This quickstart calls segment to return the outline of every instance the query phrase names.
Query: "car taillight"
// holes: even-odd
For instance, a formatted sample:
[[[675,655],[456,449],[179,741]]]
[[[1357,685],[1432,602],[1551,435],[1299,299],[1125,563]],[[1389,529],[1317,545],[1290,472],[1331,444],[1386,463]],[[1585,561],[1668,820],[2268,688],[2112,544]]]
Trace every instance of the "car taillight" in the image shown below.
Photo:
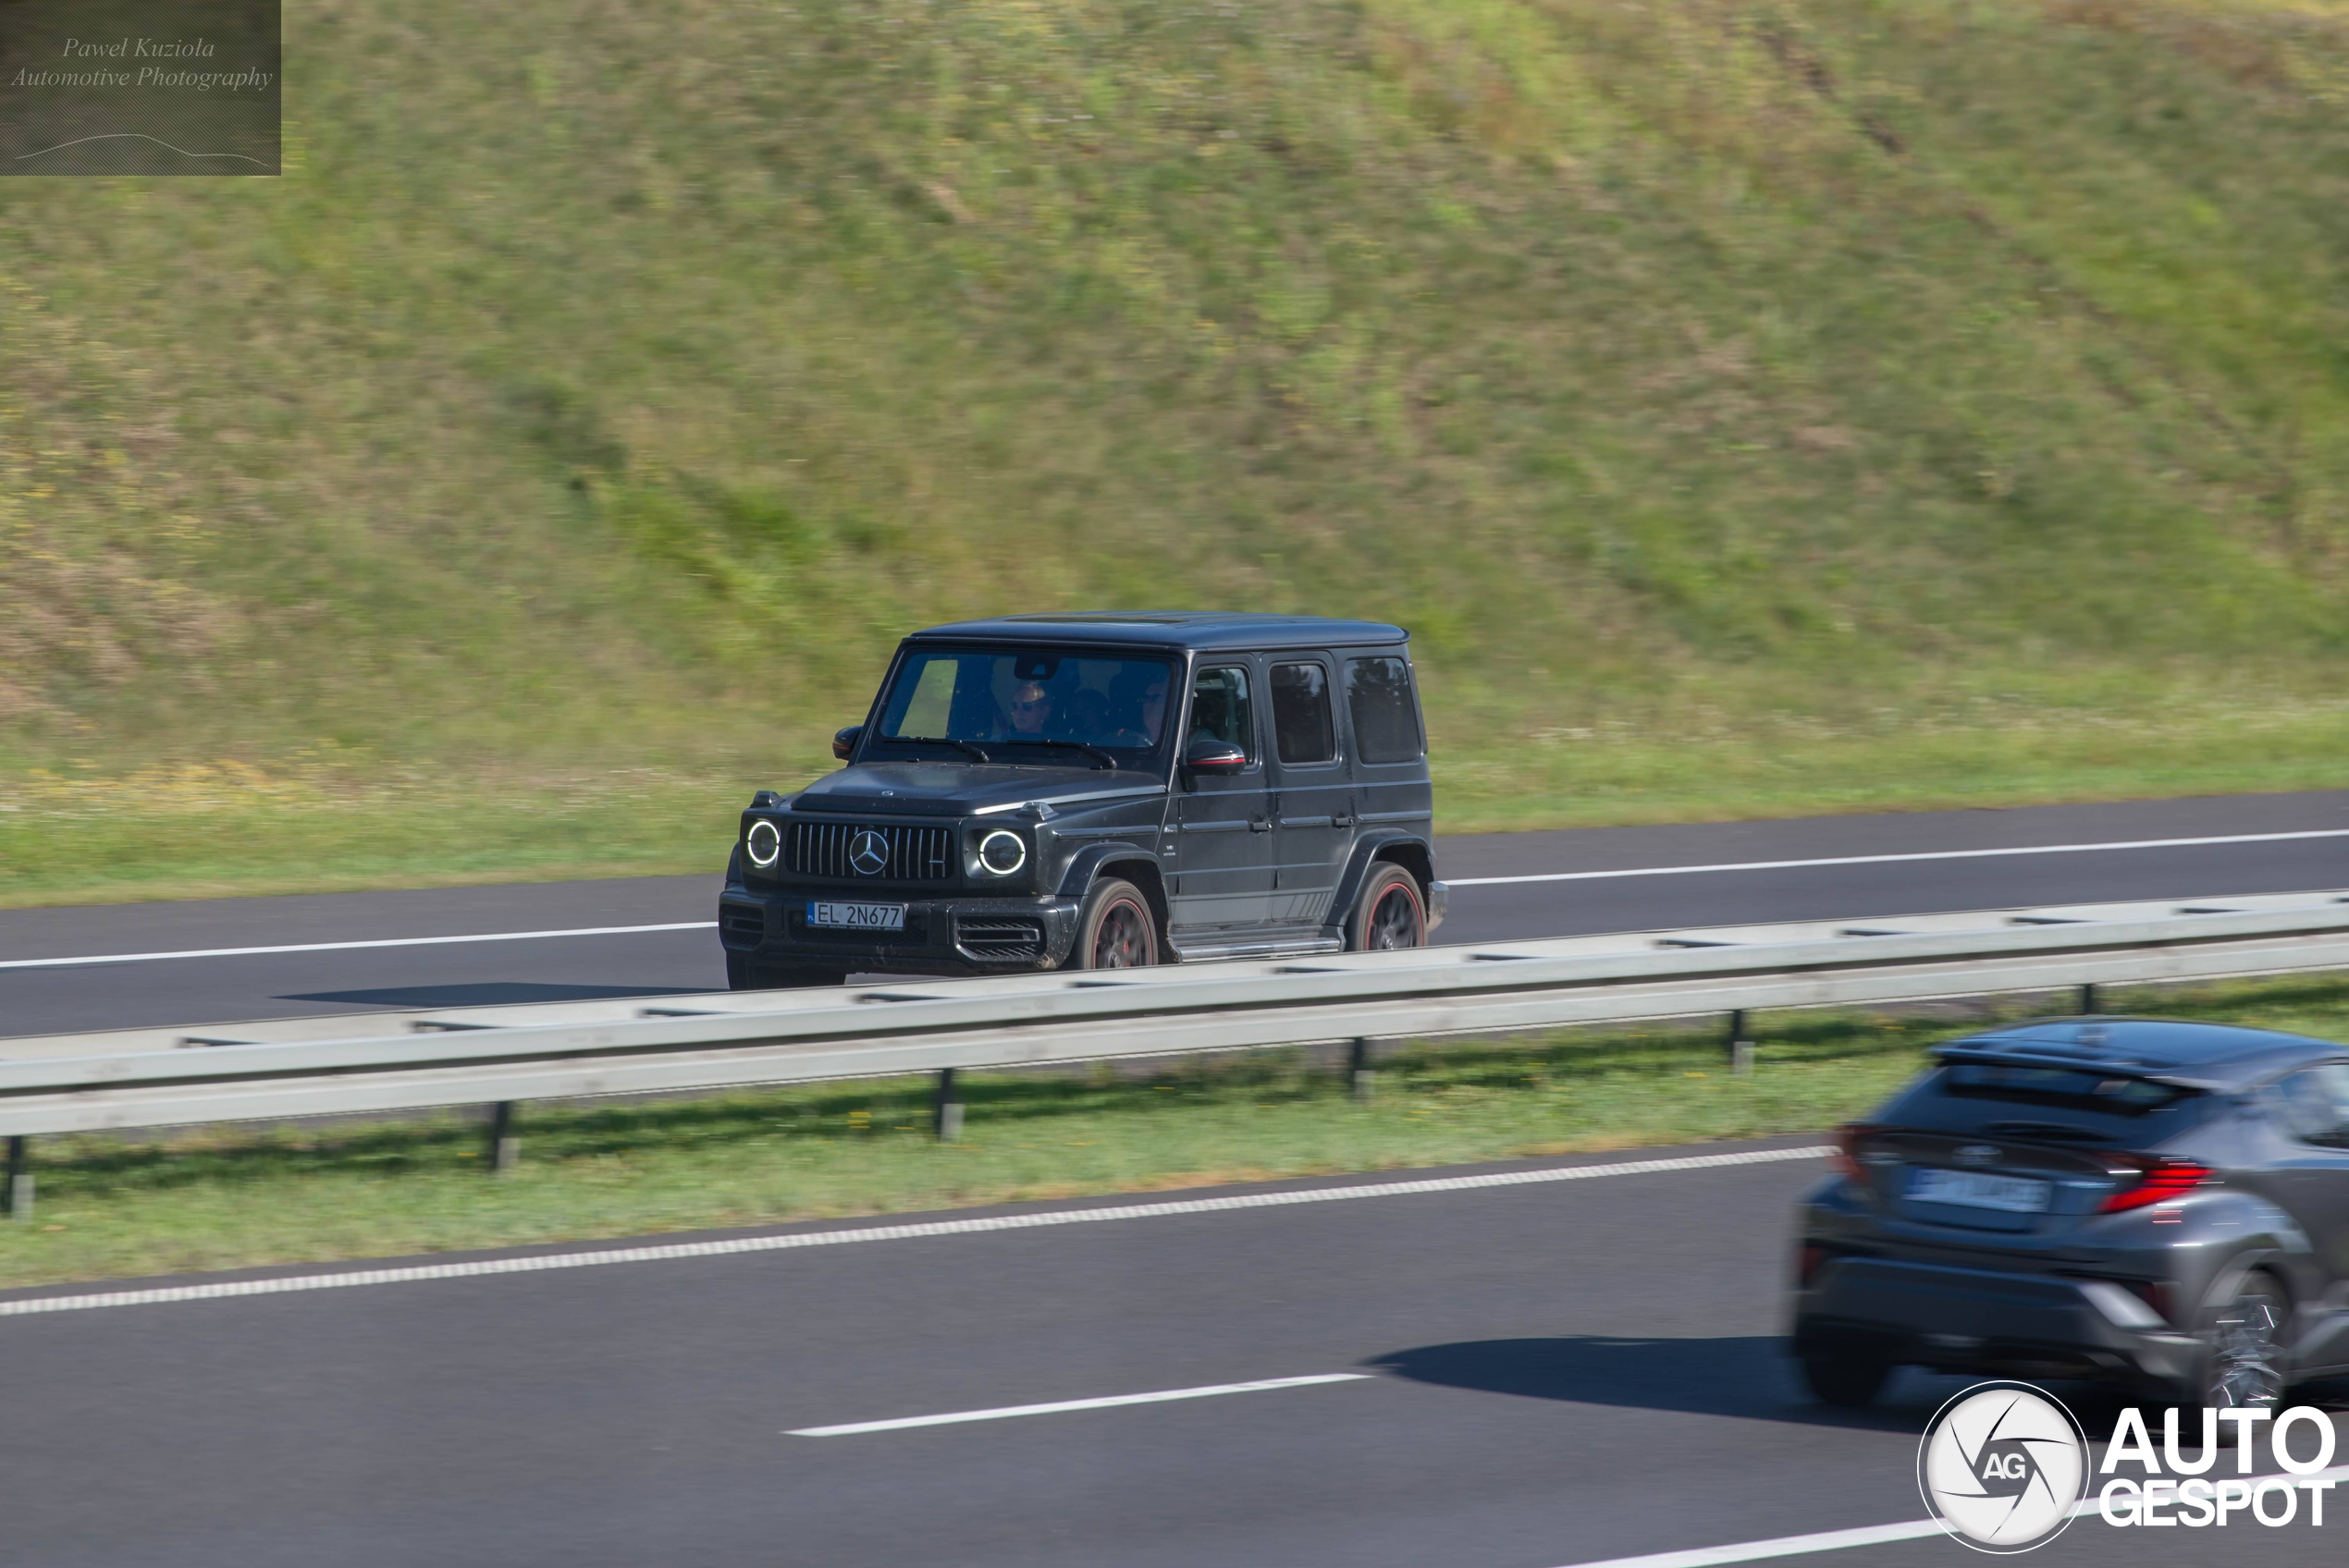
[[[2135,1182],[2113,1193],[2099,1205],[2098,1212],[2110,1213],[2131,1210],[2183,1197],[2197,1186],[2213,1178],[2215,1171],[2197,1161],[2160,1157],[2145,1161]],[[2124,1180],[2133,1173],[2123,1170],[2114,1173]]]
[[[1836,1148],[1828,1160],[1830,1171],[1843,1176],[1857,1177],[1862,1174],[1857,1160],[1860,1142],[1873,1128],[1866,1124],[1854,1122],[1839,1126],[1833,1133]]]

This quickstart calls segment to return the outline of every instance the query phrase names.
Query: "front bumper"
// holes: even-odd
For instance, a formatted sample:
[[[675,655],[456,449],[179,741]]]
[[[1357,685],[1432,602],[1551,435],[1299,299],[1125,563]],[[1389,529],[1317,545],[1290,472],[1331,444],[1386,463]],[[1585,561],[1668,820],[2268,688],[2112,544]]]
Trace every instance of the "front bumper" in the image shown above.
[[[1798,1295],[1792,1338],[1796,1354],[1844,1354],[1955,1372],[2040,1376],[2132,1376],[2178,1381],[2191,1377],[2199,1348],[2195,1341],[2171,1329],[2119,1283],[1849,1256],[1826,1262],[1814,1284]]]
[[[978,897],[900,896],[858,890],[854,901],[904,904],[904,929],[899,932],[830,929],[807,924],[809,904],[852,897],[835,890],[754,891],[733,884],[721,896],[719,925],[721,943],[728,950],[774,964],[871,971],[965,975],[1056,969],[1065,962],[1076,942],[1079,899],[1049,896]]]

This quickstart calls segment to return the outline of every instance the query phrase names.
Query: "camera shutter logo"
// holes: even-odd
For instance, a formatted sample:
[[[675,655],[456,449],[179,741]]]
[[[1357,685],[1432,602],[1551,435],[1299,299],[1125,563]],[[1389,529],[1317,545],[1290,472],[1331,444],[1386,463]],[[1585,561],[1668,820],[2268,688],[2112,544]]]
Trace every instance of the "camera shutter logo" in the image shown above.
[[[849,859],[852,868],[861,876],[878,876],[887,868],[890,857],[888,839],[878,830],[867,827],[858,831],[851,841]]]
[[[2087,1447],[2077,1422],[2061,1403],[2036,1389],[2011,1381],[1979,1384],[1953,1397],[1937,1415],[1919,1445],[1918,1482],[1927,1506],[1955,1538],[1974,1549],[2000,1555],[2030,1550],[2055,1537],[2070,1523],[2087,1480]]]

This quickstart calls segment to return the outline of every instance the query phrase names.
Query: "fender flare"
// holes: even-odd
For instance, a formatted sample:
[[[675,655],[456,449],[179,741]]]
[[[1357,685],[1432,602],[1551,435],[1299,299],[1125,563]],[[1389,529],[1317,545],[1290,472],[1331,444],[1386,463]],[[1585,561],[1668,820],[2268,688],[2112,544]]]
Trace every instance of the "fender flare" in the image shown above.
[[[1115,871],[1124,875],[1141,890],[1158,925],[1161,947],[1164,948],[1171,917],[1157,856],[1143,843],[1112,842],[1088,845],[1072,858],[1061,877],[1056,891],[1061,897],[1080,898],[1103,872]]]
[[[1323,934],[1343,937],[1347,920],[1374,864],[1384,860],[1404,865],[1420,881],[1423,899],[1433,879],[1433,850],[1426,837],[1402,828],[1369,830],[1359,836],[1339,880],[1322,926]]]
[[[2248,1237],[2238,1249],[2228,1254],[2205,1279],[2196,1310],[2232,1293],[2247,1275],[2262,1271],[2274,1278],[2286,1294],[2288,1307],[2295,1317],[2309,1298],[2308,1265],[2314,1258],[2299,1236],[2290,1230]]]

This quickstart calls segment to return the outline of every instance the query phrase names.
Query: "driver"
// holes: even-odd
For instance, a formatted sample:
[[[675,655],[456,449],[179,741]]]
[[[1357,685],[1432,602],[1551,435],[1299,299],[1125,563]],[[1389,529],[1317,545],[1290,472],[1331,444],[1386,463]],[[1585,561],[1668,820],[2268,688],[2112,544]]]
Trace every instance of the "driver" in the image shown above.
[[[1009,706],[1010,733],[1007,739],[1039,739],[1044,737],[1053,706],[1052,695],[1041,683],[1032,680],[1020,683],[1014,691]]]

